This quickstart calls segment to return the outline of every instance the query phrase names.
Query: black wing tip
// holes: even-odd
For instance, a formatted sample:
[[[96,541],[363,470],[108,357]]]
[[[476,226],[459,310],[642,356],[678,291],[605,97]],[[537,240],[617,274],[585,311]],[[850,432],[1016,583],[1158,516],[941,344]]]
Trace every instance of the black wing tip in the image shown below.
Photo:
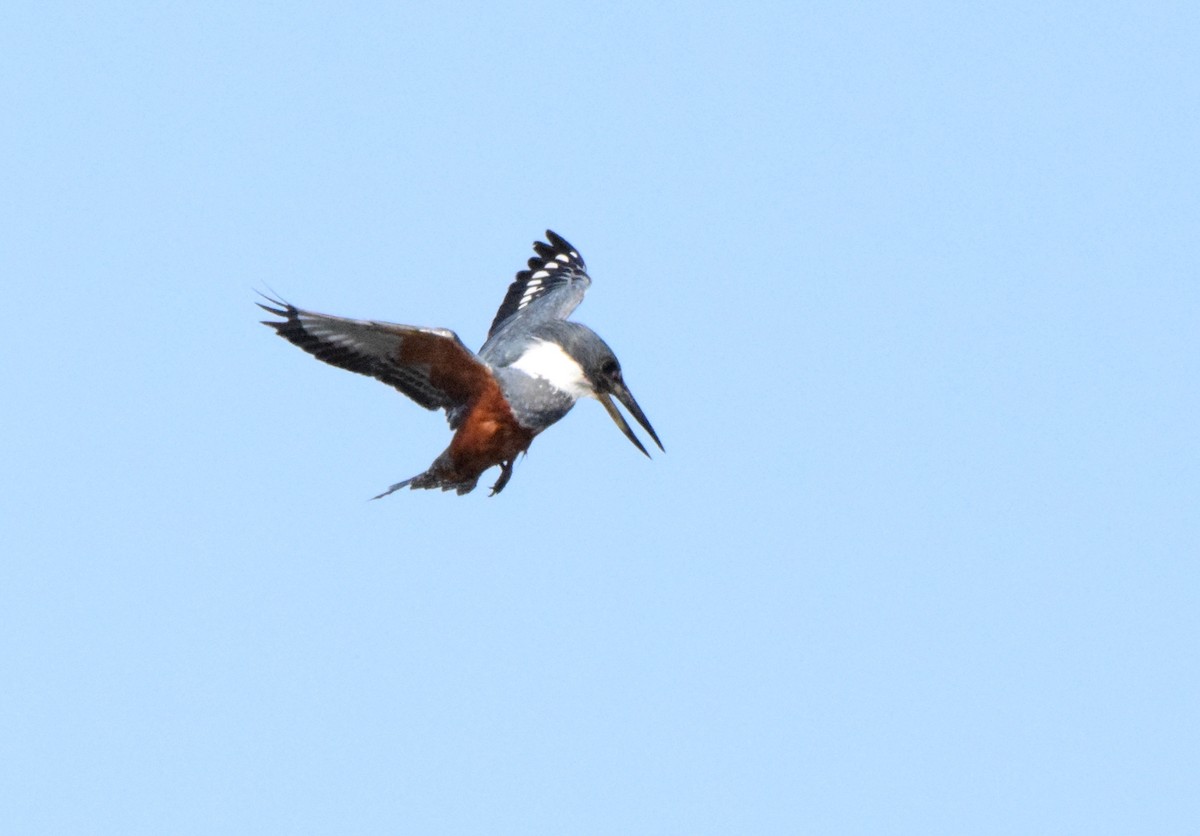
[[[261,291],[255,291],[269,304],[265,304],[261,302],[254,302],[257,306],[275,316],[283,317],[290,320],[298,313],[298,308],[283,300],[267,294]],[[262,324],[273,325],[279,323],[265,322]]]
[[[551,245],[561,250],[574,251],[575,249],[568,241],[551,229],[547,229],[545,232],[547,239]]]
[[[260,303],[255,303],[258,307],[272,315],[282,317],[288,317],[288,310],[276,308]]]
[[[556,254],[561,253],[574,256],[575,258],[579,257],[578,252],[575,247],[568,242],[565,238],[550,229],[546,229],[545,234],[548,243],[538,241],[534,243],[534,249],[541,255],[545,256],[541,249],[544,248],[549,252],[549,258]]]
[[[586,266],[579,252],[573,245],[560,235],[547,228],[546,233],[547,242],[535,241],[532,246],[536,255],[528,260],[528,266],[531,272],[546,268],[549,265],[560,266],[556,262],[564,261],[563,257],[578,270],[586,271]]]
[[[532,245],[535,255],[527,260],[527,269],[519,271],[515,277],[515,284],[524,284],[530,281],[535,273],[544,270],[555,270],[563,268],[565,264],[579,270],[586,270],[582,258],[571,244],[551,230],[546,230],[546,235],[550,242],[536,241]]]

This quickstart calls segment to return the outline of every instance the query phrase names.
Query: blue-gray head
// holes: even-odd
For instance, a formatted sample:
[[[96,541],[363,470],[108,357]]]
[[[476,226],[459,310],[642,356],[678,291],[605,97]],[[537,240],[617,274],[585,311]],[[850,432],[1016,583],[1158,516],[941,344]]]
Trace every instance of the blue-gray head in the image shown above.
[[[539,324],[527,334],[519,356],[511,366],[548,382],[557,389],[573,398],[594,397],[604,406],[609,415],[629,440],[645,455],[650,455],[613,402],[615,397],[648,433],[660,450],[666,450],[624,381],[620,364],[611,348],[591,329],[581,324],[564,320],[549,320]]]

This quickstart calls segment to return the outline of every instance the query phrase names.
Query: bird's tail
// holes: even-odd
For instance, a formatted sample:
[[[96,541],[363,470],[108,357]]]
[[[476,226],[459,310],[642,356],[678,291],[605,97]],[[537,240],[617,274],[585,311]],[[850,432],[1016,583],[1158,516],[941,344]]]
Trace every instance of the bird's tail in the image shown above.
[[[389,495],[394,492],[403,488],[411,486],[412,484],[418,477],[413,477],[392,485],[385,491],[371,498],[373,501]]]
[[[417,489],[440,489],[444,491],[454,490],[460,495],[471,492],[477,485],[479,474],[466,478],[455,469],[448,450],[443,452],[428,470],[418,475],[391,485],[387,490],[371,499],[379,499],[404,488]]]

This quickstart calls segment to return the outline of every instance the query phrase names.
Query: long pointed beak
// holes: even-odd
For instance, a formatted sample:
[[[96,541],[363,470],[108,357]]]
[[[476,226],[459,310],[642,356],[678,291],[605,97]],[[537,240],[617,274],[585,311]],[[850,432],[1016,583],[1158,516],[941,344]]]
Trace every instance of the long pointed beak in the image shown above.
[[[660,449],[665,453],[665,449],[645,415],[628,389],[622,384],[617,384],[612,393],[598,393],[597,397],[618,427],[629,440],[645,455],[649,458],[649,453],[632,430],[612,399],[613,394],[620,401],[635,419],[649,434]]]

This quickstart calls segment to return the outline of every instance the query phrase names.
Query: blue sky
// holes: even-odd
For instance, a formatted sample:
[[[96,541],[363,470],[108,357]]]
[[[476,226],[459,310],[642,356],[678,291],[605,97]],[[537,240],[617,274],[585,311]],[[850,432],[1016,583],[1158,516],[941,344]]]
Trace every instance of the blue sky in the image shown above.
[[[0,820],[19,833],[1183,833],[1200,827],[1200,568],[1200,397],[1199,14],[1188,4],[681,4],[206,4],[15,4],[0,10],[0,222],[6,341],[0,504],[6,548],[0,566]],[[577,315],[612,345],[668,452],[646,461],[590,402],[538,439],[501,497],[408,493],[365,500],[429,464],[449,438],[443,421],[376,382],[321,365],[260,327],[252,291],[266,287],[314,311],[452,328],[477,347],[513,274],[548,226],[585,255],[595,283]]]

